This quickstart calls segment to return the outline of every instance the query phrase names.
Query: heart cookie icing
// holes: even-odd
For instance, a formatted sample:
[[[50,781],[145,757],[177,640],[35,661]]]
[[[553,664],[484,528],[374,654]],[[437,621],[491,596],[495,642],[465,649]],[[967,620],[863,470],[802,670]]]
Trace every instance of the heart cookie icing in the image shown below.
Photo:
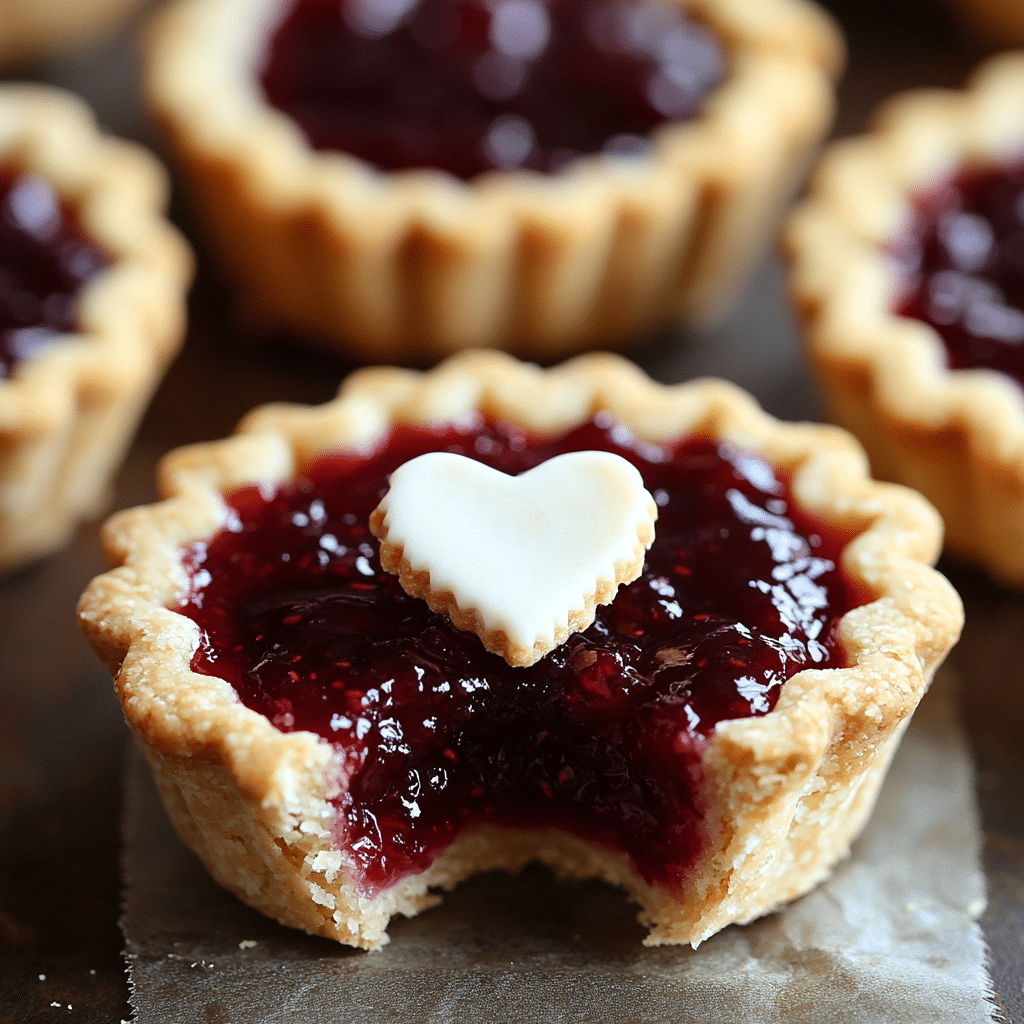
[[[561,454],[514,478],[467,457],[442,452],[423,455],[402,465],[391,476],[390,489],[370,517],[370,528],[381,541],[380,562],[387,571],[398,574],[403,588],[452,620],[457,627],[477,633],[486,648],[516,666],[529,666],[594,621],[595,605],[610,603],[619,585],[636,579],[642,570],[645,550],[653,543],[657,508],[637,469],[622,457],[601,450]]]

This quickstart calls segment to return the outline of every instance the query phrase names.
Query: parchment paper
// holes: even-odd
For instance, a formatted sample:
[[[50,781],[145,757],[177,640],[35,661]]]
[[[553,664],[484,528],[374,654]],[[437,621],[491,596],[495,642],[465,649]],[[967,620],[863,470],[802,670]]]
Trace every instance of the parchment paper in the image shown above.
[[[620,892],[602,883],[564,883],[537,867],[517,877],[497,873],[472,879],[419,918],[392,922],[392,944],[379,953],[363,953],[283,928],[252,911],[218,888],[178,839],[163,812],[141,756],[134,752],[129,764],[124,829],[125,908],[122,923],[138,1024],[304,1022],[475,1022],[614,1022],[618,1024],[687,1024],[699,1022],[960,1022],[991,1022],[983,938],[975,919],[985,906],[971,757],[956,720],[950,680],[937,682],[914,718],[866,832],[829,882],[783,911],[746,927],[731,926],[696,949],[674,947],[644,948],[634,909]]]

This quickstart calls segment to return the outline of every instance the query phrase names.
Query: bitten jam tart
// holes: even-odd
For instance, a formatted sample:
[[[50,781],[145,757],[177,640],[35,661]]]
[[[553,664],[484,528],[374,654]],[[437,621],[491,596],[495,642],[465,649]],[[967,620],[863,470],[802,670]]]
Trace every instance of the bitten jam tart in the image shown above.
[[[382,945],[391,916],[415,914],[472,873],[542,861],[564,876],[605,878],[637,900],[652,943],[698,943],[731,922],[752,920],[804,892],[826,876],[864,824],[903,727],[961,627],[962,610],[955,592],[929,565],[940,545],[940,522],[927,502],[903,488],[871,482],[857,443],[837,428],[779,424],[733,386],[711,380],[664,388],[616,357],[591,355],[544,372],[495,353],[464,353],[429,373],[373,368],[351,376],[335,401],[319,408],[268,406],[248,416],[233,439],[172,452],[160,469],[163,503],[118,514],[104,532],[115,569],[91,583],[79,605],[82,628],[113,673],[127,720],[146,753],[173,822],[218,881],[252,905],[287,924],[368,949]],[[514,667],[382,571],[371,525],[399,472],[438,452],[517,482],[573,453],[593,452],[635,468],[658,513],[641,574],[595,609],[593,622],[528,667]],[[628,512],[625,527],[645,545],[651,519]],[[469,534],[469,518],[456,512],[450,530]],[[448,490],[436,487],[426,503],[451,501]],[[388,519],[406,541],[410,528]]]
[[[179,0],[160,13],[150,35],[147,93],[192,185],[210,236],[258,319],[303,332],[364,358],[426,361],[469,346],[502,347],[545,360],[598,344],[620,343],[681,313],[701,322],[728,307],[831,118],[834,78],[842,59],[841,39],[829,19],[805,0],[627,0],[420,0],[376,5],[363,0]]]
[[[153,158],[135,146],[100,135],[90,112],[72,95],[37,86],[4,85],[0,87],[0,568],[10,568],[59,547],[81,519],[101,511],[109,483],[151,394],[182,339],[185,318],[184,297],[191,271],[191,259],[183,240],[160,215],[168,192],[164,174]]]
[[[111,32],[133,7],[138,6],[138,0],[6,0],[0,0],[0,67],[9,67],[83,48]]]
[[[1024,262],[1024,56],[1009,53],[983,64],[963,92],[929,90],[899,96],[882,108],[871,134],[836,144],[824,158],[808,202],[793,219],[788,232],[796,302],[804,321],[807,348],[834,419],[860,437],[877,476],[908,484],[926,494],[945,518],[947,547],[954,553],[985,566],[999,580],[1024,586]]]

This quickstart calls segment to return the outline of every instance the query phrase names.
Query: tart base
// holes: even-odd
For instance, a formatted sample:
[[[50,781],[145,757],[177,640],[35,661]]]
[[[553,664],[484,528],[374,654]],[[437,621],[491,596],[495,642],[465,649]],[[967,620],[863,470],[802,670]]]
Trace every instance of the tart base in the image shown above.
[[[339,885],[343,861],[332,840],[333,807],[329,800],[308,800],[302,809],[269,812],[244,799],[224,765],[169,758],[137,735],[172,823],[215,880],[247,904],[288,926],[370,951],[388,943],[387,926],[395,914],[411,917],[439,903],[438,889],[448,891],[475,874],[499,869],[515,873],[538,861],[565,879],[600,879],[625,890],[640,907],[637,919],[650,929],[644,945],[689,944],[695,947],[729,923],[746,923],[771,912],[816,887],[849,852],[850,845],[867,820],[903,731],[902,727],[871,751],[858,783],[850,789],[848,773],[825,761],[786,795],[787,812],[771,814],[757,826],[765,850],[737,850],[738,843],[724,843],[706,855],[686,879],[682,895],[646,884],[633,870],[625,856],[557,829],[526,830],[484,825],[463,834],[424,872],[411,876],[372,899],[361,896],[350,883]],[[739,820],[732,834],[746,835],[745,822]],[[312,776],[294,780],[298,786],[316,784]]]
[[[157,383],[157,378],[138,387],[137,393],[117,401],[94,405],[85,397],[73,422],[54,432],[28,438],[0,432],[0,572],[26,564],[65,546],[80,523],[104,514],[112,501],[111,481],[123,457]]]

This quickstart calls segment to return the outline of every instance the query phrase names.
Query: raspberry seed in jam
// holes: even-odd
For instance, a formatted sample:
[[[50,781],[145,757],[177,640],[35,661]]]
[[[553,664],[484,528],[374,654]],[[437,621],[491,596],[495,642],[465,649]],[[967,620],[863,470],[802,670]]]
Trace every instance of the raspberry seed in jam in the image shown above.
[[[335,744],[343,770],[336,839],[365,895],[372,895],[429,866],[460,832],[485,822],[522,827],[557,827],[625,853],[642,878],[675,889],[704,848],[700,759],[717,722],[770,712],[787,678],[804,667],[844,664],[835,625],[857,601],[837,562],[845,541],[793,507],[785,479],[761,458],[719,441],[693,438],[662,446],[643,442],[603,415],[559,438],[534,439],[510,424],[485,421],[436,429],[398,427],[373,456],[325,455],[300,479],[269,494],[247,487],[227,497],[234,514],[220,534],[184,554],[192,589],[181,608],[203,631],[192,668],[230,681],[243,703],[286,731],[309,730]],[[386,491],[391,471],[428,451],[451,451],[515,475],[566,451],[608,450],[634,463],[659,507],[657,535],[641,575],[598,610],[595,622],[529,668],[514,668],[402,589],[395,578],[381,570],[367,519]]]

